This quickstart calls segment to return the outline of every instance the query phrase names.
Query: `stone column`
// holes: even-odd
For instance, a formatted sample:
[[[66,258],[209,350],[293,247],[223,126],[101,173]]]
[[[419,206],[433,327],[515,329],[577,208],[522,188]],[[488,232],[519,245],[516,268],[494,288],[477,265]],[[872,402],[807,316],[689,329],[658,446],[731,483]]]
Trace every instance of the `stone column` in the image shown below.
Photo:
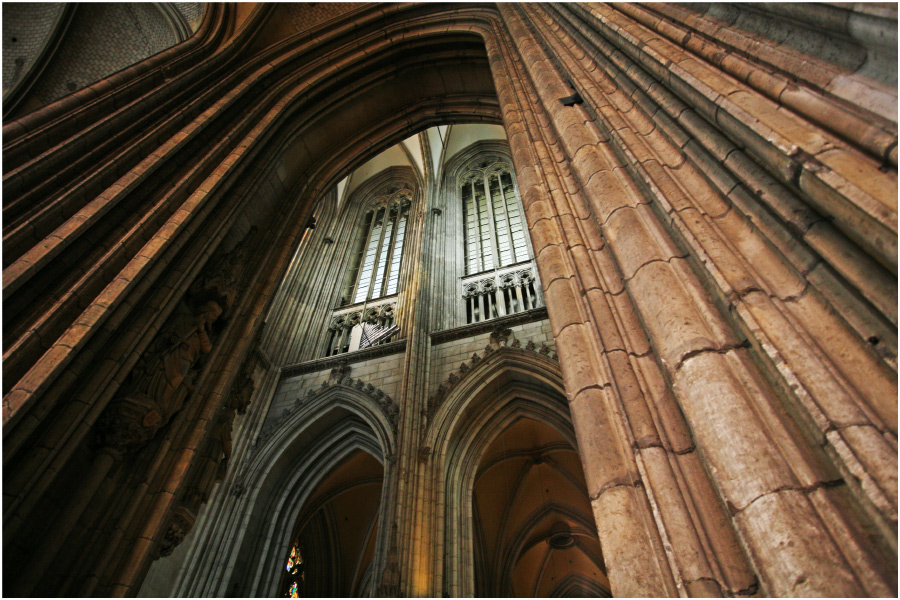
[[[538,40],[560,27],[550,22],[530,22],[522,13],[534,16],[538,9],[501,5],[501,12],[521,55],[521,65],[534,87],[517,96],[531,98],[531,107],[521,106],[502,82],[497,85],[506,120],[565,379],[613,590],[617,594],[649,593],[648,582],[627,581],[623,562],[629,558],[660,565],[668,558],[678,585],[702,584],[700,563],[686,555],[686,545],[664,542],[667,552],[636,554],[637,539],[625,539],[622,530],[636,536],[640,519],[622,522],[615,532],[605,529],[603,518],[622,518],[610,505],[623,489],[646,490],[656,523],[645,525],[648,538],[681,530],[672,524],[673,509],[653,500],[665,471],[646,443],[657,433],[640,414],[644,386],[629,385],[627,366],[608,345],[613,330],[595,288],[609,287],[615,298],[619,334],[631,343],[646,336],[667,381],[655,394],[674,394],[699,451],[769,593],[780,595],[842,593],[855,596],[877,588],[863,583],[872,569],[856,548],[846,551],[835,544],[824,523],[835,502],[818,497],[818,490],[833,484],[835,476],[784,412],[774,390],[755,365],[745,343],[707,293],[667,222],[660,219],[651,204],[662,192],[637,185],[631,167],[647,159],[624,124],[634,117],[631,100],[601,72],[587,72],[572,64],[585,54],[562,34],[551,51]],[[747,569],[735,547],[734,559],[722,575],[731,584],[746,577]],[[707,486],[702,468],[686,478],[689,490]],[[598,98],[607,93],[606,103],[580,107],[578,96]],[[634,456],[640,475],[634,475],[628,444],[640,450]],[[591,415],[585,408],[601,406],[610,395],[617,399]],[[594,246],[579,240],[594,227]],[[567,78],[584,90],[579,94],[566,83]],[[707,557],[710,562],[722,555],[719,548]],[[609,440],[619,440],[619,452],[614,452]],[[636,512],[648,523],[651,511]]]

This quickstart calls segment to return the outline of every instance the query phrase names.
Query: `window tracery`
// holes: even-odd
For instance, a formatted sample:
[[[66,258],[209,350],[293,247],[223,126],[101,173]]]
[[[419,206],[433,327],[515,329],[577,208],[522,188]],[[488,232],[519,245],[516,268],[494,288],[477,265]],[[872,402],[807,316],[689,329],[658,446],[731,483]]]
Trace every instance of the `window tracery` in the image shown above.
[[[512,166],[498,156],[487,156],[471,162],[460,180],[460,194],[463,204],[465,231],[465,253],[466,275],[515,264],[529,259],[528,252],[517,195],[512,175]]]
[[[461,282],[467,324],[478,322],[543,306],[527,242],[520,202],[511,164],[498,154],[482,154],[464,165],[457,180],[457,191],[462,204],[465,274]]]
[[[365,213],[356,246],[351,256],[351,263],[345,287],[342,294],[341,305],[354,304],[396,294],[398,290],[401,262],[412,192],[407,188],[392,186],[385,189],[382,195],[376,198]]]
[[[340,297],[340,307],[334,310],[329,324],[325,354],[330,356],[390,342],[399,329],[395,324],[396,297],[400,289],[400,275],[408,221],[413,192],[408,183],[396,181],[380,188],[365,207],[350,251],[351,255]]]

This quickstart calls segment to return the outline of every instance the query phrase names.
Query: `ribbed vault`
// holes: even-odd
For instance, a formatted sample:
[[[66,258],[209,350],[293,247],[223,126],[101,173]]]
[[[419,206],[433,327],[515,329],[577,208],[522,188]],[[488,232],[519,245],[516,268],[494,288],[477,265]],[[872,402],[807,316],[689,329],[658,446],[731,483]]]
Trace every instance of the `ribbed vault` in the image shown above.
[[[513,423],[497,437],[485,451],[476,475],[473,496],[476,530],[476,584],[479,597],[554,597],[562,582],[576,575],[610,594],[578,453],[559,432],[547,425],[527,417]]]

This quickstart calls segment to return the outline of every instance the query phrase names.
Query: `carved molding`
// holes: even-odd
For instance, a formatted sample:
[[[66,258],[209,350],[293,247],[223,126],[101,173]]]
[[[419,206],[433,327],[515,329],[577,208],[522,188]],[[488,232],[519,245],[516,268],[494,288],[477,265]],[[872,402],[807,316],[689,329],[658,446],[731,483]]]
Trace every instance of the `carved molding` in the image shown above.
[[[315,389],[307,389],[304,395],[295,399],[291,407],[283,409],[276,420],[272,421],[265,425],[252,446],[255,450],[259,448],[287,421],[315,396],[328,389],[335,388],[345,388],[359,391],[367,395],[375,401],[389,421],[395,434],[398,428],[400,407],[398,403],[389,395],[371,384],[349,376],[350,368],[346,359],[337,363],[331,372],[328,379]]]
[[[548,318],[546,306],[506,316],[437,332],[430,334],[432,346],[489,332],[499,326],[509,327],[544,320]]]
[[[331,368],[343,362],[350,364],[383,356],[404,352],[406,348],[406,339],[360,350],[288,366],[281,368],[280,380],[301,374],[315,372]]]
[[[469,372],[483,360],[496,353],[519,352],[531,352],[543,355],[555,361],[559,360],[555,350],[542,341],[540,347],[530,340],[523,347],[506,323],[498,323],[499,319],[492,322],[493,328],[489,342],[484,349],[482,354],[474,353],[469,361],[462,362],[456,370],[450,373],[446,380],[438,385],[437,391],[428,398],[425,415],[430,422],[445,399],[458,383],[464,379]]]
[[[182,506],[180,506],[174,510],[167,529],[159,546],[158,552],[161,557],[169,556],[174,550],[184,539],[191,530],[196,520],[196,516],[193,512]]]

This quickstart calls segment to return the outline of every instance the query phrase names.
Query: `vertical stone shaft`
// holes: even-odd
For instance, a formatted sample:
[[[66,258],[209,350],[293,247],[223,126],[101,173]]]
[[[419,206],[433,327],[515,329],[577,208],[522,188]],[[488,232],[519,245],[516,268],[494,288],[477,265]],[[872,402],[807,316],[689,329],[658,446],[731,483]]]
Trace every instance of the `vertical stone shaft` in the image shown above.
[[[567,195],[548,155],[539,122],[548,118],[542,107],[552,105],[535,98],[521,65],[539,60],[527,33],[505,7],[500,8],[512,39],[505,38],[506,44],[488,44],[489,58],[494,66],[495,82],[514,159],[529,228],[542,228],[543,234],[531,234],[554,335],[557,340],[573,420],[604,553],[617,556],[617,560],[609,564],[609,576],[615,595],[656,596],[676,593],[674,582],[630,446],[627,432],[623,430],[622,415],[606,391],[611,379],[595,358],[601,355],[599,343],[578,300],[586,293],[572,276],[574,269],[567,261],[564,249],[547,242],[545,235],[561,238],[560,223],[571,223],[566,232],[571,238],[570,244],[597,249],[603,244],[591,229],[597,227],[590,222],[578,223],[586,215],[577,213],[580,199]],[[521,51],[521,61],[512,54],[516,49]]]
[[[55,522],[49,535],[40,543],[28,568],[16,581],[14,595],[23,596],[31,595],[36,584],[43,578],[48,567],[94,495],[116,461],[115,452],[107,448],[97,454],[87,476]]]
[[[581,108],[563,106],[558,100],[571,94],[564,77],[512,7],[500,6],[541,103],[548,108],[550,127],[567,135],[563,151],[621,270],[627,289],[653,345],[667,371],[681,407],[725,501],[737,515],[736,523],[771,594],[863,593],[864,586],[828,534],[812,535],[797,524],[823,522],[803,490],[814,490],[827,483],[830,476],[809,453],[777,411],[778,402],[753,365],[740,342],[710,299],[663,224],[646,205],[648,199],[610,150],[595,145],[599,134]],[[567,288],[565,264],[551,245],[536,247],[569,394],[579,395],[592,377],[600,385],[607,383],[589,362],[565,349],[590,347],[571,333],[582,327],[576,298],[587,290],[574,293]],[[517,165],[523,171],[531,167],[522,137],[508,124]],[[539,220],[534,204],[539,189],[522,186],[530,227]],[[840,565],[827,575],[815,565]],[[580,417],[573,401],[573,419],[578,430]],[[790,570],[803,576],[789,579],[784,574]],[[555,209],[562,198],[549,194]],[[575,371],[586,367],[595,371],[592,375]],[[498,85],[505,117],[509,114]],[[615,571],[609,574],[616,587]]]

